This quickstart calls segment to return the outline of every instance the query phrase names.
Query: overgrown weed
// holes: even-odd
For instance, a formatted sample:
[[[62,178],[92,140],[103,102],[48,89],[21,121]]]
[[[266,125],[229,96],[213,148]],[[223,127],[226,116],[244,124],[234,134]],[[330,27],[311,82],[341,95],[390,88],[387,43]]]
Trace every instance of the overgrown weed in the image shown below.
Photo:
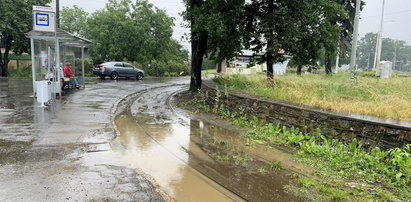
[[[356,79],[350,79],[346,72],[331,76],[312,74],[299,76],[292,74],[281,76],[275,78],[276,85],[272,87],[266,85],[266,75],[249,75],[245,76],[241,75],[220,76],[214,80],[219,84],[229,88],[246,92],[266,97],[292,101],[325,108],[349,112],[411,121],[411,78],[394,77],[390,79],[379,79],[372,77],[360,77]]]

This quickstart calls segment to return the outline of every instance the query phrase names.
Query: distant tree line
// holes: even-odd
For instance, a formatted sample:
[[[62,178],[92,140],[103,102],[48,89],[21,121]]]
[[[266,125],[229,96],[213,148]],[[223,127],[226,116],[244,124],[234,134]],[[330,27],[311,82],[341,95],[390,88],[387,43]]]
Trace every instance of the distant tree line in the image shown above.
[[[406,67],[411,60],[411,46],[406,44],[406,42],[402,40],[396,40],[388,38],[383,38],[382,42],[381,55],[381,60],[389,61],[393,61],[393,69],[398,70],[402,70],[403,67]],[[376,43],[377,39],[377,33],[367,33],[359,42],[358,68],[368,71],[371,71],[374,67]]]
[[[190,90],[195,91],[201,88],[201,66],[205,55],[218,63],[225,59],[230,59],[244,49],[249,49],[255,52],[253,59],[258,63],[267,63],[267,76],[269,83],[273,78],[273,64],[286,60],[285,55],[292,56],[300,71],[303,65],[311,65],[321,58],[325,58],[326,73],[330,74],[332,60],[336,58],[337,52],[348,52],[353,28],[353,21],[355,13],[355,0],[252,0],[248,1],[242,0],[184,0],[186,11],[182,14],[189,24],[191,29],[192,52],[191,81]],[[361,6],[366,5],[362,2]]]

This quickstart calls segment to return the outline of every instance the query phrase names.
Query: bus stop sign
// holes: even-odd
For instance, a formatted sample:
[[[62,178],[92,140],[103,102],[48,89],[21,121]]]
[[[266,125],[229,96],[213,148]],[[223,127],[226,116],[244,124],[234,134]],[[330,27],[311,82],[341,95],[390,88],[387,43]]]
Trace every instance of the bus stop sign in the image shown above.
[[[56,23],[55,16],[55,12],[52,7],[37,6],[33,6],[33,30],[37,31],[50,32],[55,32],[55,21]]]

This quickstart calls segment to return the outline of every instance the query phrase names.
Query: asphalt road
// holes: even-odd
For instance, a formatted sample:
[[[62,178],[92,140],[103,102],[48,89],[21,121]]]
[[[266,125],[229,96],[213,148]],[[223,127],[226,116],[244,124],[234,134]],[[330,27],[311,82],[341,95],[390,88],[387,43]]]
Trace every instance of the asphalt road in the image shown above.
[[[109,80],[101,81],[87,85],[85,89],[77,90],[72,90],[46,108],[41,108],[32,95],[31,79],[0,79],[0,201],[164,201],[162,195],[158,192],[158,188],[154,186],[140,174],[127,162],[117,158],[111,148],[110,142],[115,138],[112,122],[112,106],[121,98],[129,94],[159,86],[167,85],[188,84],[189,78],[165,79],[147,78],[142,81],[138,81],[134,79],[114,81]]]

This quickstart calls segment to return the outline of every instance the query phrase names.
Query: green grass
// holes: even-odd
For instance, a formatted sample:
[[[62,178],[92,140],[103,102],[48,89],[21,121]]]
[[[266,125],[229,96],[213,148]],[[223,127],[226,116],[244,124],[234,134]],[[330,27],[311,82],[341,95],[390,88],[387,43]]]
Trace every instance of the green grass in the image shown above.
[[[269,148],[278,146],[279,145],[287,147],[295,151],[297,159],[313,166],[316,170],[316,174],[322,179],[321,183],[316,183],[317,179],[301,179],[298,184],[304,189],[314,189],[319,196],[331,200],[359,200],[363,197],[367,200],[403,200],[407,201],[411,200],[411,156],[411,145],[408,145],[403,148],[398,148],[387,150],[382,150],[377,147],[370,149],[366,149],[355,139],[350,143],[344,143],[334,139],[330,139],[322,135],[320,131],[312,134],[303,133],[297,129],[283,127],[269,123],[265,123],[253,117],[249,117],[241,109],[236,112],[231,112],[217,102],[221,99],[222,93],[217,90],[216,97],[212,99],[217,103],[213,105],[209,105],[206,100],[208,97],[208,93],[199,93],[195,98],[179,105],[185,107],[189,106],[199,111],[217,114],[222,118],[229,120],[236,125],[248,128],[242,135],[246,140],[245,145],[264,145]],[[281,169],[282,167],[281,163],[274,161],[267,166],[272,170]],[[349,184],[354,182],[354,188]]]
[[[273,86],[267,86],[265,75],[246,75],[248,76],[236,75],[219,77],[214,80],[219,84],[230,88],[265,97],[292,101],[325,108],[332,109],[361,114],[371,115],[396,119],[411,121],[411,77],[396,77],[389,79],[379,79],[367,76],[362,76],[355,79],[350,79],[346,73],[343,73],[331,76],[314,74],[298,76],[293,74],[275,77]]]
[[[209,74],[213,74],[217,73],[216,69],[208,69],[206,70],[202,70],[202,76],[204,77],[208,77]]]

